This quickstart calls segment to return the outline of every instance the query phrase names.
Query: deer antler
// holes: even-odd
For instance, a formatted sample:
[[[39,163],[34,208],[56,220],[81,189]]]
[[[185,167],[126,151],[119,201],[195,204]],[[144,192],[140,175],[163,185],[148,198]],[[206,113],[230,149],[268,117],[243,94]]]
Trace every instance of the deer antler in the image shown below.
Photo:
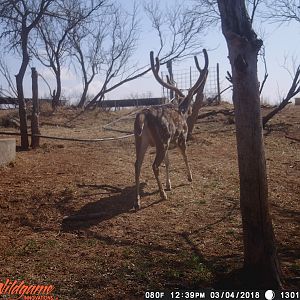
[[[156,57],[155,62],[154,64],[154,52],[152,51],[151,50],[150,55],[151,68],[156,79],[160,84],[168,89],[172,90],[181,97],[184,97],[184,95],[181,91],[180,89],[179,89],[175,86],[169,83],[164,81],[159,75],[160,62],[158,57]]]
[[[205,61],[204,68],[202,69],[200,68],[197,57],[195,55],[194,58],[196,66],[196,67],[200,73],[199,77],[195,84],[192,86],[184,100],[180,103],[179,107],[182,112],[183,112],[187,111],[190,104],[192,100],[194,94],[198,93],[202,88],[203,91],[206,80],[208,73],[208,68],[209,62],[207,53],[206,49],[203,49],[204,57]]]
[[[208,55],[206,49],[203,49],[203,52],[205,61],[204,68],[202,69],[200,68],[198,60],[196,56],[194,56],[194,59],[197,70],[200,72],[199,78],[198,79],[191,89],[190,89],[188,93],[187,98],[191,97],[198,92],[200,88],[205,81],[208,74],[208,66],[209,62]]]

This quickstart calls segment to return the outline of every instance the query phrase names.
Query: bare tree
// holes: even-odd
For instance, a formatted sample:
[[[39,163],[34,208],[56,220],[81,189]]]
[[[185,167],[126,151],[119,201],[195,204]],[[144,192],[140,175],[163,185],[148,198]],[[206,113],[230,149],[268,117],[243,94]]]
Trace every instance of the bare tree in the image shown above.
[[[263,118],[263,125],[265,128],[265,126],[270,119],[272,118],[285,107],[286,107],[286,105],[290,103],[290,100],[300,92],[300,66],[299,64],[293,77],[293,78],[291,86],[287,94],[283,99],[280,104],[276,107],[269,113],[265,116]]]
[[[2,58],[0,58],[0,72],[7,83],[8,89],[5,89],[1,88],[2,95],[1,95],[2,97],[4,93],[6,97],[17,97],[18,93],[17,92],[16,86],[14,80],[12,79],[11,72],[8,67],[4,59]]]
[[[221,17],[222,31],[226,39],[229,53],[229,59],[232,67],[233,101],[235,109],[235,116],[240,182],[240,200],[243,228],[244,252],[244,269],[252,286],[256,288],[281,288],[281,275],[271,217],[269,212],[267,179],[262,128],[262,121],[260,108],[259,85],[257,75],[257,56],[263,42],[258,38],[252,27],[250,18],[247,12],[244,0],[218,0],[218,5]]]
[[[29,147],[27,131],[27,123],[26,106],[24,98],[23,81],[26,70],[30,60],[28,49],[28,45],[31,32],[39,23],[48,11],[49,8],[53,0],[46,0],[18,1],[0,0],[0,24],[2,25],[0,37],[8,42],[10,48],[17,50],[20,54],[22,61],[18,74],[16,76],[16,84],[18,97],[20,121],[21,141],[21,148],[26,151]]]
[[[264,73],[264,77],[262,81],[263,82],[260,82],[259,92],[260,96],[262,92],[269,75],[268,72],[266,57],[266,50],[264,45],[263,44],[260,50],[259,55],[260,56],[263,63],[265,72]]]
[[[246,0],[247,7],[248,5],[248,10],[250,13],[250,21],[253,26],[255,15],[259,6],[262,4],[263,0],[248,0],[247,2]]]
[[[47,16],[39,25],[38,28],[44,51],[37,50],[37,47],[32,47],[32,51],[37,59],[45,66],[51,68],[55,76],[56,82],[56,88],[53,94],[53,101],[52,103],[53,109],[59,105],[62,89],[61,75],[62,67],[65,62],[67,55],[70,46],[68,36],[75,28],[83,25],[98,9],[106,4],[106,0],[91,1],[77,0],[69,0],[67,1],[56,1],[56,9],[58,13]]]
[[[296,21],[296,22],[300,22],[300,4],[298,0],[281,0],[283,1],[275,0],[270,0],[265,3],[267,8],[265,12],[264,11],[264,16],[268,18],[272,22],[276,22],[281,24],[284,23],[288,23]],[[298,65],[297,69],[292,78],[292,83],[288,92],[286,96],[283,98],[281,103],[273,110],[265,116],[263,118],[263,126],[265,126],[269,120],[275,116],[279,112],[289,103],[292,98],[300,92],[300,83],[299,79],[300,73],[300,66]]]
[[[86,89],[97,73],[98,75],[100,84],[99,91],[89,103],[88,107],[94,106],[98,102],[102,100],[108,88],[108,85],[115,81],[121,81],[126,72],[127,72],[136,66],[130,61],[136,47],[138,35],[137,9],[135,5],[131,14],[127,13],[121,6],[114,5],[104,14],[102,14],[98,24],[100,23],[99,28],[94,30],[95,33],[90,34],[91,40],[94,44],[94,49],[90,50],[86,49],[86,53],[84,57],[83,52],[83,47],[79,45],[79,40],[77,40],[77,47],[75,45],[76,55],[81,67],[84,78],[87,74],[87,68],[89,67],[91,71],[90,79],[86,81],[85,85]],[[84,106],[86,95],[83,94],[82,101],[80,101],[80,106]],[[83,63],[87,60],[88,64]],[[109,89],[112,90],[114,86]]]
[[[146,4],[144,8],[155,32],[158,40],[155,44],[158,48],[157,51],[160,57],[161,64],[167,63],[167,61],[177,59],[188,57],[192,54],[199,54],[199,44],[200,38],[204,35],[206,27],[206,23],[196,15],[192,15],[188,8],[181,4],[177,3],[169,8],[163,7],[156,2],[152,1],[150,3]],[[148,65],[141,67],[136,66],[125,72],[118,78],[109,77],[104,82],[98,94],[92,100],[87,107],[89,107],[102,100],[104,95],[125,83],[131,81],[144,75],[152,69]],[[112,79],[116,79],[113,84]]]
[[[265,16],[269,18],[271,22],[288,23],[292,22],[293,21],[300,22],[300,5],[299,0],[267,0],[266,3],[267,8],[264,13],[264,17]]]
[[[200,34],[204,35],[206,20],[203,18],[196,18],[183,3],[176,3],[176,5],[163,7],[158,1],[151,1],[144,6],[146,12],[159,39],[158,50],[158,54],[165,53],[164,56],[169,56],[177,54],[174,58],[183,58],[192,54],[199,53],[199,43],[201,38]]]
[[[80,69],[82,74],[83,90],[81,97],[78,104],[78,107],[83,108],[87,100],[88,90],[95,77],[100,71],[101,66],[103,63],[103,52],[102,50],[104,39],[107,35],[107,23],[101,22],[95,22],[96,26],[91,28],[82,27],[78,27],[73,30],[70,35],[70,40],[71,46],[70,51],[70,55],[74,57],[76,61],[75,66],[75,71],[77,68],[77,62],[80,66]],[[86,47],[87,44],[90,47]]]
[[[207,25],[210,25],[215,24],[220,22],[220,13],[217,5],[218,1],[216,0],[194,0],[194,5],[192,9],[191,13],[199,16],[207,22]],[[245,1],[247,8],[248,13],[249,11],[251,25],[252,24],[253,25],[258,8],[263,5],[265,1],[263,0],[247,0]]]

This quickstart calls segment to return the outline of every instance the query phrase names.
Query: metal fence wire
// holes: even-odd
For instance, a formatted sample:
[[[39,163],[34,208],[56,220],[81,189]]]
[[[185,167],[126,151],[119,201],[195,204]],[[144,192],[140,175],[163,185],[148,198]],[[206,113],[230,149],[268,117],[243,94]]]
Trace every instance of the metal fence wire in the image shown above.
[[[197,80],[199,76],[199,71],[195,68],[191,67],[189,68],[178,70],[173,70],[173,78],[178,88],[185,93],[190,89]],[[218,93],[218,82],[217,65],[214,67],[210,67],[209,70],[208,76],[204,90],[205,97],[215,97]],[[170,91],[163,87],[162,90],[162,97],[170,98]],[[169,75],[168,71],[164,71],[160,73],[162,77],[166,82],[166,76]]]

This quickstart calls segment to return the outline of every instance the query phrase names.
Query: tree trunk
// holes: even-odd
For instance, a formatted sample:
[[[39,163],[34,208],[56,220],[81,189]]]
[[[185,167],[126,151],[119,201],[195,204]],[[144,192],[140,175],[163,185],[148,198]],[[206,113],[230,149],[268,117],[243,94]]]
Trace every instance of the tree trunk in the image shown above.
[[[92,74],[88,80],[87,75],[88,77],[85,67],[83,55],[80,51],[81,62],[80,62],[82,70],[83,76],[83,86],[84,86],[82,95],[78,105],[79,108],[83,108],[85,104],[87,99],[86,100],[87,96],[89,87],[93,80],[96,74],[95,68],[92,68]]]
[[[86,102],[86,99],[89,86],[87,83],[85,83],[83,92],[81,96],[81,98],[78,105],[79,108],[83,108]]]
[[[23,88],[23,84],[22,75],[18,74],[17,76],[16,74],[16,81],[18,97],[19,112],[20,124],[21,144],[21,149],[24,150],[28,150],[29,146],[28,134],[27,127],[27,120],[26,105],[24,97]]]
[[[107,82],[104,82],[104,83],[99,93],[95,96],[94,97],[88,104],[85,108],[88,109],[94,106],[95,107],[98,101],[98,106],[100,106],[100,101],[104,99],[104,97],[106,90],[106,86]]]
[[[257,76],[257,56],[262,43],[257,37],[251,26],[250,20],[247,13],[244,0],[217,0],[221,16],[223,34],[226,38],[232,70],[233,90],[233,100],[235,113],[237,145],[240,180],[240,201],[243,229],[244,255],[244,269],[249,275],[249,279],[255,288],[274,289],[281,287],[280,277],[281,273],[277,255],[277,251],[272,222],[269,211],[267,177],[262,128],[262,123],[260,107],[259,84]]]
[[[38,74],[35,68],[32,68],[32,103],[33,109],[32,107],[31,127],[32,136],[31,141],[31,147],[34,148],[40,147],[39,146],[40,137],[33,135],[36,134],[40,134],[39,127],[39,111],[38,92]]]
[[[57,65],[57,68],[55,72],[56,80],[56,86],[57,86],[55,94],[53,95],[52,108],[55,109],[59,106],[60,102],[61,93],[62,89],[61,82],[61,72],[59,62]]]
[[[26,105],[24,97],[23,85],[23,81],[25,74],[29,61],[29,57],[27,49],[28,36],[28,32],[25,30],[23,30],[21,35],[22,47],[22,63],[18,73],[16,76],[16,82],[18,98],[19,110],[20,123],[21,143],[21,149],[24,150],[28,150],[29,146],[28,134],[27,127],[27,120]]]

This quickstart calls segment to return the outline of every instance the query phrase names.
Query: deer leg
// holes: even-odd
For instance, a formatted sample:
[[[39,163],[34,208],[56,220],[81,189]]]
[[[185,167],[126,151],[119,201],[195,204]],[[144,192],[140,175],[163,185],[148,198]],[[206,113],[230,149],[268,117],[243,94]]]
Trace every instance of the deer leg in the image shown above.
[[[188,181],[192,182],[192,176],[186,152],[187,147],[186,142],[186,140],[183,140],[178,143],[180,144],[178,144],[182,155],[186,166],[187,172]]]
[[[136,140],[136,154],[135,171],[136,191],[136,196],[134,204],[134,209],[137,210],[140,208],[140,176],[141,168],[145,154],[149,145],[149,141],[144,137],[138,137]]]
[[[165,159],[166,171],[166,190],[170,191],[171,189],[171,183],[169,175],[169,160],[168,151],[166,151],[165,157],[164,161]]]
[[[160,194],[163,200],[167,200],[167,196],[164,190],[160,179],[159,172],[159,168],[162,162],[165,158],[166,154],[166,150],[164,146],[165,145],[156,145],[156,155],[155,160],[152,167],[159,188]]]

